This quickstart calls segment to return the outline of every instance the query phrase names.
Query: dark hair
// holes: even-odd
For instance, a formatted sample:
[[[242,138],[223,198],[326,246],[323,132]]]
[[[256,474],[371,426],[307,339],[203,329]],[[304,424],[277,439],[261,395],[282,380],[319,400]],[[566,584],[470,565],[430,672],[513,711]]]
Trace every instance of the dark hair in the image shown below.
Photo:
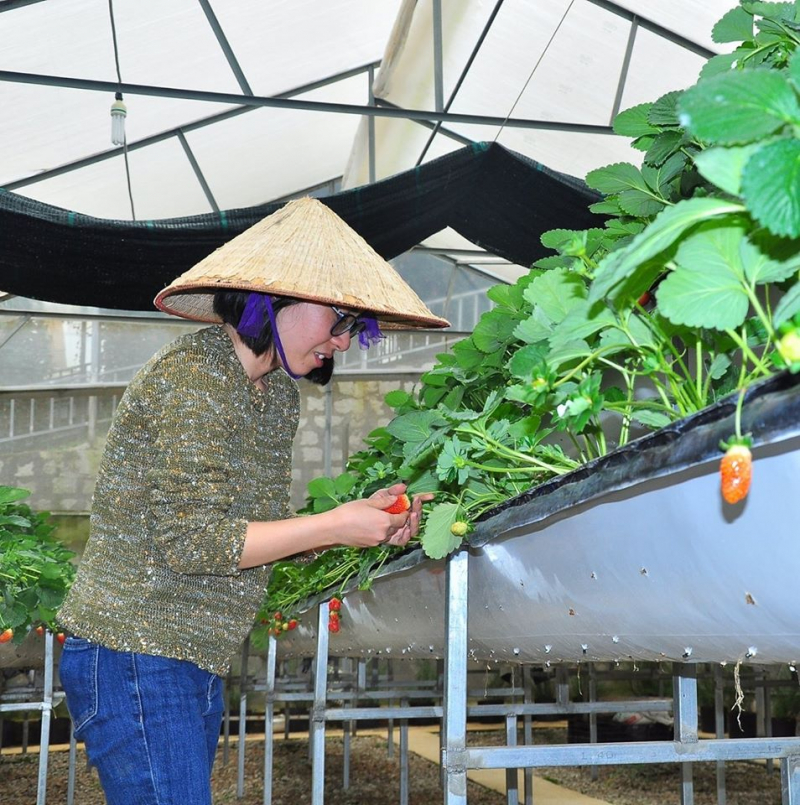
[[[245,308],[250,292],[237,290],[222,290],[214,293],[213,300],[213,309],[223,322],[237,328]],[[239,333],[240,340],[256,355],[260,356],[274,351],[274,336],[270,320],[266,318],[258,338]],[[323,366],[314,369],[303,377],[319,385],[326,385],[330,380],[333,374],[334,362],[332,358],[325,360]],[[272,306],[276,316],[279,311],[302,301],[291,297],[275,296],[272,300]]]

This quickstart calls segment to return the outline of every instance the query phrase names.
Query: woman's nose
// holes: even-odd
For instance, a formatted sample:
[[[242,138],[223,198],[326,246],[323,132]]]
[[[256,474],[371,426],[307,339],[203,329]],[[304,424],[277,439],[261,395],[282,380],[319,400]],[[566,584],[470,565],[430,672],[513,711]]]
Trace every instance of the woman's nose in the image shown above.
[[[338,351],[342,351],[343,352],[348,350],[351,344],[351,336],[349,331],[344,332],[344,333],[331,337],[331,341]]]

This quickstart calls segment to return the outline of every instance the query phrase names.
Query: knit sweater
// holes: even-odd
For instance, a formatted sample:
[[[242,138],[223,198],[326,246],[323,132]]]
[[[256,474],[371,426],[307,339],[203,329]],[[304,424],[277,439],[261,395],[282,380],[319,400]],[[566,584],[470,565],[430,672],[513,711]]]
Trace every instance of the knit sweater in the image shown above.
[[[263,598],[271,567],[238,569],[248,522],[288,518],[292,443],[299,419],[299,395],[296,384],[280,369],[265,376],[266,391],[257,389],[247,376],[224,329],[215,326],[180,338],[157,353],[134,378],[122,399],[110,429],[94,492],[89,540],[74,583],[57,617],[64,629],[115,650],[140,652],[186,660],[215,673],[224,674],[247,634]]]

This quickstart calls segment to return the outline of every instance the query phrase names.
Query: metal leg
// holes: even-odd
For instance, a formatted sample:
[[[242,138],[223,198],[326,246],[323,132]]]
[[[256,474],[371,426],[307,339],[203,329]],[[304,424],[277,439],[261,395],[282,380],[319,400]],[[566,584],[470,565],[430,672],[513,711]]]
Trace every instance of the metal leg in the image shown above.
[[[53,672],[54,658],[53,635],[48,629],[45,635],[45,651],[44,684],[41,717],[40,751],[39,760],[37,798],[37,805],[44,805],[46,798],[46,788],[49,753],[50,729],[53,705]]]
[[[394,719],[390,718],[388,721],[388,736],[387,757],[391,760],[394,756]],[[392,660],[387,659],[386,663],[387,671],[387,681],[391,683],[393,680],[393,667]],[[391,708],[394,704],[394,701],[390,700],[389,705]]]
[[[533,769],[527,766],[524,770],[524,801],[525,805],[532,805],[533,801]],[[530,666],[524,670],[524,700],[525,704],[530,704],[534,702],[533,685]],[[533,741],[532,717],[527,713],[524,717],[524,741],[526,745],[532,745]]]
[[[355,721],[345,721],[342,726],[343,732],[343,771],[342,786],[343,790],[349,790],[350,774],[351,736]]]
[[[242,647],[240,678],[239,724],[238,731],[239,740],[238,747],[237,784],[237,798],[241,799],[244,795],[244,772],[247,704],[247,672],[249,661],[249,635],[245,640]]]
[[[757,667],[754,671],[756,718],[756,737],[763,738],[767,736],[767,689],[765,683],[765,676],[764,669]],[[771,760],[767,759],[766,764],[767,773],[771,772],[772,766]]]
[[[468,565],[469,553],[464,549],[448,557],[446,580],[446,640],[445,699],[444,716],[446,732],[446,740],[442,766],[446,770],[445,805],[467,805],[466,730],[467,648]]]
[[[721,666],[717,665],[714,670],[715,686],[715,726],[716,738],[721,739],[725,737],[724,711],[724,680]],[[726,791],[726,773],[724,761],[716,761],[716,768],[717,798],[717,805],[726,805],[727,800]]]
[[[69,744],[68,767],[67,801],[67,805],[73,805],[74,801],[75,787],[76,763],[76,752],[77,746],[74,731],[74,725],[70,719],[70,739]]]
[[[518,782],[518,768],[506,768],[506,797],[507,805],[518,805],[519,801]],[[506,715],[506,746],[517,746],[517,717],[514,715]]]
[[[673,679],[674,691],[675,740],[681,743],[696,744],[698,740],[698,711],[696,665],[678,665],[675,670]],[[681,805],[694,805],[694,790],[691,763],[681,763]]]
[[[316,663],[314,685],[314,701],[311,714],[311,729],[310,733],[312,762],[312,805],[324,805],[325,717],[329,639],[328,623],[329,617],[328,601],[319,606]]]
[[[400,805],[408,805],[409,799],[409,744],[408,719],[400,719]],[[408,707],[409,702],[406,697],[401,700],[401,707]]]
[[[274,747],[274,713],[275,691],[277,648],[277,639],[270,634],[268,642],[266,676],[265,685],[265,742],[264,765],[264,788],[263,801],[264,805],[271,805],[272,799]]]
[[[781,760],[781,779],[782,805],[800,805],[800,756],[795,755],[791,755]]]
[[[589,664],[589,701],[593,703],[597,701],[597,685],[596,670],[594,664]],[[596,744],[598,740],[597,714],[593,712],[589,714],[589,731],[591,744]],[[591,781],[597,781],[599,777],[599,768],[594,764],[591,768]]]

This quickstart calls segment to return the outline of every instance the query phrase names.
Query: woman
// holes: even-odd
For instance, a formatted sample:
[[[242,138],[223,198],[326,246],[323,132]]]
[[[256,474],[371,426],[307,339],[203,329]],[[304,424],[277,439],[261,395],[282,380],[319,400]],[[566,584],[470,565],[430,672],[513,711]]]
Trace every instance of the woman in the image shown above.
[[[97,767],[109,805],[210,805],[210,778],[222,717],[221,679],[251,626],[263,597],[273,562],[339,545],[367,548],[382,544],[403,545],[417,533],[423,496],[416,496],[410,512],[393,515],[384,511],[405,489],[402,483],[321,514],[292,518],[289,509],[292,441],[300,418],[296,377],[324,383],[330,379],[335,352],[345,351],[357,335],[363,347],[380,338],[378,319],[386,326],[447,326],[432,314],[386,262],[323,204],[307,198],[287,205],[212,254],[157,295],[156,305],[169,313],[218,324],[178,339],[153,357],[131,382],[115,414],[98,475],[93,504],[90,539],[75,582],[58,616],[67,634],[59,671],[78,738],[84,741],[90,762]]]

